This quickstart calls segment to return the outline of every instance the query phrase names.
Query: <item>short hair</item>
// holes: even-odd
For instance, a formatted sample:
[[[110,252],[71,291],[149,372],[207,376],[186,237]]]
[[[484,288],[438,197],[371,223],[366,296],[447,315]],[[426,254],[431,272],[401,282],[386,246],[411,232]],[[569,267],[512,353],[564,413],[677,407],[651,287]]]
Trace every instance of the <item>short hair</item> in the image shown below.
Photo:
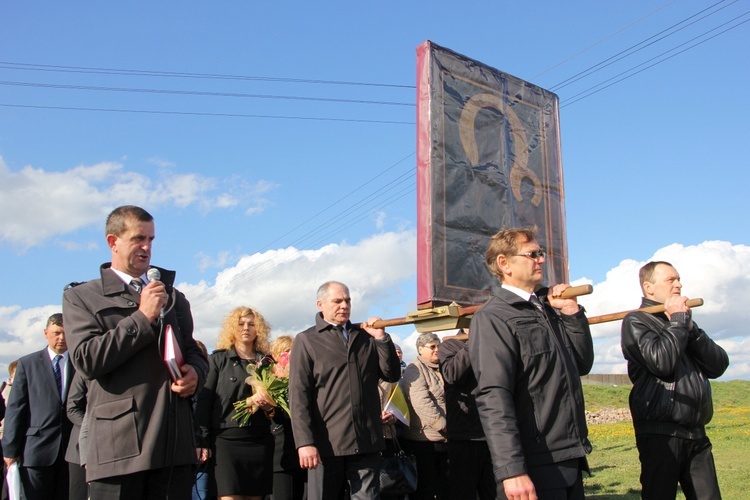
[[[12,378],[15,376],[16,368],[17,370],[18,360],[14,360],[9,364],[8,369],[9,376]]]
[[[55,313],[49,317],[46,323],[45,329],[53,325],[63,327],[63,317],[62,313]]]
[[[127,228],[128,221],[133,220],[140,222],[151,222],[154,220],[152,215],[144,209],[140,207],[132,205],[124,205],[116,208],[108,215],[105,226],[105,235],[112,234],[119,237]]]
[[[278,361],[280,356],[291,348],[294,339],[290,336],[286,335],[276,338],[270,345],[269,350],[269,354],[273,357],[274,361]]]
[[[416,340],[416,345],[417,349],[434,342],[440,343],[440,339],[435,333],[431,332],[426,332],[419,335]]]
[[[490,240],[485,256],[485,260],[490,272],[502,282],[503,278],[503,274],[497,265],[497,256],[502,255],[511,256],[517,253],[521,237],[525,237],[525,242],[532,241],[536,239],[537,228],[535,226],[528,228],[512,228],[504,229],[495,234]]]
[[[642,267],[639,271],[639,281],[642,289],[646,281],[652,282],[655,270],[658,265],[665,265],[675,268],[671,263],[664,261],[650,261]]]
[[[328,294],[330,289],[332,285],[337,285],[344,289],[348,295],[350,294],[348,286],[340,282],[336,281],[327,281],[320,286],[317,291],[317,300],[323,302]]]
[[[261,313],[256,310],[249,307],[241,306],[236,308],[228,315],[223,324],[217,340],[217,349],[230,349],[239,337],[241,330],[239,324],[240,319],[252,315],[255,326],[256,336],[254,343],[255,351],[265,355],[269,353],[269,344],[268,339],[270,332],[270,327]]]

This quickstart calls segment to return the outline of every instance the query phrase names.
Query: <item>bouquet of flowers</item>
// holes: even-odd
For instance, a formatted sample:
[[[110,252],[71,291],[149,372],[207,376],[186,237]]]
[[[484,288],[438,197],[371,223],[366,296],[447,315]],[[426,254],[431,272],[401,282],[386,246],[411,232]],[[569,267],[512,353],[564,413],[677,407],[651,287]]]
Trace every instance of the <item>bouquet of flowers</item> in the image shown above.
[[[250,417],[258,410],[259,406],[254,398],[259,395],[264,400],[290,414],[288,403],[288,375],[289,353],[283,353],[275,363],[268,356],[256,365],[248,365],[247,370],[249,374],[245,382],[253,388],[254,395],[234,403],[235,414],[232,419],[238,420],[240,426],[248,425]]]

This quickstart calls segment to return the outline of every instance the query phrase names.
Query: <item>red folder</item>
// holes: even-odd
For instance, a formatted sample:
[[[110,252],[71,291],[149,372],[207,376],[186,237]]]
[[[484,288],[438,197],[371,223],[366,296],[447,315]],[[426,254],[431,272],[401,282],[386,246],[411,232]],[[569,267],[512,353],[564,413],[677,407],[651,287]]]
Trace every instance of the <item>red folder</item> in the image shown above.
[[[170,372],[171,378],[175,381],[182,378],[182,374],[180,369],[185,363],[180,347],[175,336],[171,325],[167,325],[165,330],[164,355],[164,361]]]

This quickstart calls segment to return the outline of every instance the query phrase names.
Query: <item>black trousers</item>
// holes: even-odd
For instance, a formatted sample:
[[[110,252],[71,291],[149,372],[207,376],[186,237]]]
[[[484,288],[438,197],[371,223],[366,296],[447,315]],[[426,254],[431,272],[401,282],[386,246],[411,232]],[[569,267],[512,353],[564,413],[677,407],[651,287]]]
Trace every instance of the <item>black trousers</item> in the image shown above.
[[[687,500],[715,500],[721,497],[710,440],[706,437],[694,440],[665,436],[650,435],[642,436],[636,435],[636,443],[641,464],[641,474],[642,496],[643,500],[675,498],[678,481]]]
[[[449,471],[448,448],[447,444],[440,442],[423,441],[401,440],[404,449],[415,456],[417,463],[418,482],[416,493],[408,495],[410,499],[420,500],[425,499],[447,499],[449,494]]]
[[[192,488],[194,478],[192,465],[183,465],[140,472],[97,480],[89,482],[89,494],[91,500],[118,500],[147,499],[192,500]]]
[[[68,499],[68,464],[64,459],[62,449],[57,460],[53,465],[46,467],[27,467],[23,466],[19,467],[19,471],[26,500]]]
[[[88,486],[85,475],[85,468],[79,464],[72,463],[68,463],[69,475],[69,500],[88,500]]]
[[[492,462],[487,442],[483,440],[458,440],[448,442],[448,453],[450,468],[449,474],[450,490],[452,499],[468,498],[484,500],[494,500],[496,496],[496,483],[494,475]]]
[[[348,482],[350,500],[358,500],[375,499],[379,498],[380,452],[366,454],[328,457],[322,457],[322,462],[314,469],[308,470],[308,488],[307,492],[308,500],[333,500],[346,498],[345,486]]]

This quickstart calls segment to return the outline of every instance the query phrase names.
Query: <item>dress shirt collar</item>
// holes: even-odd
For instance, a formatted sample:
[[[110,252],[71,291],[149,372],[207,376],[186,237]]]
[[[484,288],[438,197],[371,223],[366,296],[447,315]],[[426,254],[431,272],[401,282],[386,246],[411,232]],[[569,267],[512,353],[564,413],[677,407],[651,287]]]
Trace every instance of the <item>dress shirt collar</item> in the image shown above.
[[[502,284],[501,287],[517,295],[528,302],[533,294],[519,288],[510,285]]]
[[[131,281],[135,278],[122,271],[113,268],[109,268],[128,286],[130,286]],[[145,273],[140,278],[144,285],[145,286],[149,284],[149,280],[147,278]]]

